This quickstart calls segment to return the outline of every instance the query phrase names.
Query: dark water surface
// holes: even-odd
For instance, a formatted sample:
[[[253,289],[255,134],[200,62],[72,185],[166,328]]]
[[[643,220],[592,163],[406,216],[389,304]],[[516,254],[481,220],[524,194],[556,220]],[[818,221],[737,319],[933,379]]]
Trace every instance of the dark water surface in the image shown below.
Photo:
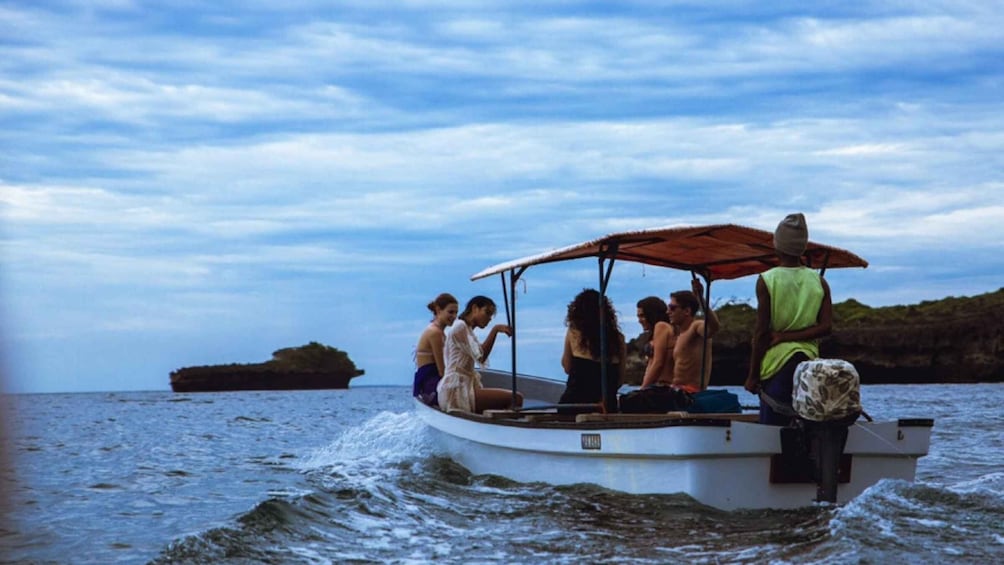
[[[179,394],[164,392],[24,395],[0,396],[0,405],[7,423],[3,444],[11,458],[0,471],[7,499],[7,526],[0,533],[0,561],[14,563],[589,563],[998,563],[1004,561],[1004,419],[998,405],[1004,400],[1003,385],[879,385],[863,387],[864,408],[875,418],[936,417],[930,455],[920,460],[917,483],[884,480],[844,507],[820,506],[793,511],[724,512],[701,506],[685,496],[631,496],[586,485],[567,487],[514,483],[494,476],[471,476],[465,469],[437,455],[428,432],[412,413],[409,387],[364,387],[340,391],[259,392]]]

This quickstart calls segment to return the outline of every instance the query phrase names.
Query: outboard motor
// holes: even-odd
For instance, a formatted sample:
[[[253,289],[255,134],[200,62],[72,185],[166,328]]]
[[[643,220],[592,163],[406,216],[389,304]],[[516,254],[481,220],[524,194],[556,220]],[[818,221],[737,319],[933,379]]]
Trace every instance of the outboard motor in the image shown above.
[[[851,363],[837,359],[817,359],[800,363],[794,374],[793,399],[792,406],[802,428],[812,466],[812,475],[817,484],[817,502],[836,502],[839,466],[848,435],[848,429],[861,414],[859,374]]]

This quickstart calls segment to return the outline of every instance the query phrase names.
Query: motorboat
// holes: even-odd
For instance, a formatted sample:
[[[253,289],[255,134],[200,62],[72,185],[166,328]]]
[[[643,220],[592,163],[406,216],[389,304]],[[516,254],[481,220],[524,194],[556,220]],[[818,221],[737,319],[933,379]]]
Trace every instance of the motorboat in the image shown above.
[[[558,401],[565,383],[517,372],[515,360],[519,331],[516,321],[516,285],[526,269],[535,265],[591,258],[598,260],[600,294],[605,294],[615,261],[626,261],[687,271],[705,280],[708,305],[713,282],[755,275],[777,265],[772,232],[733,224],[670,227],[623,232],[495,265],[472,275],[472,281],[495,275],[502,276],[507,320],[514,330],[512,371],[481,370],[483,385],[508,388],[525,396],[524,408],[516,410],[491,410],[479,414],[453,410],[448,413],[415,399],[416,412],[431,431],[445,454],[476,475],[498,475],[518,482],[563,485],[586,483],[631,494],[685,494],[705,505],[725,510],[799,508],[819,502],[821,489],[829,488],[832,493],[826,502],[846,503],[882,479],[914,480],[918,459],[928,454],[933,420],[926,418],[903,418],[886,421],[860,419],[847,427],[845,440],[820,471],[820,453],[813,453],[795,427],[758,424],[756,412],[623,414],[607,410],[602,401],[592,410],[561,411]],[[825,274],[826,269],[866,267],[868,262],[849,251],[809,241],[802,263]]]

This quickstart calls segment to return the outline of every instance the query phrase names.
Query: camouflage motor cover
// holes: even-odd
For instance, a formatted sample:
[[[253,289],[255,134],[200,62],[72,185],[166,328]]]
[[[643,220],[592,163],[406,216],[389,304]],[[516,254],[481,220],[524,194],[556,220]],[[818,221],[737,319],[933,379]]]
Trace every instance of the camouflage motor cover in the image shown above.
[[[803,419],[819,422],[838,420],[861,413],[859,374],[850,362],[838,359],[817,359],[800,363],[795,370],[794,377],[793,409]]]

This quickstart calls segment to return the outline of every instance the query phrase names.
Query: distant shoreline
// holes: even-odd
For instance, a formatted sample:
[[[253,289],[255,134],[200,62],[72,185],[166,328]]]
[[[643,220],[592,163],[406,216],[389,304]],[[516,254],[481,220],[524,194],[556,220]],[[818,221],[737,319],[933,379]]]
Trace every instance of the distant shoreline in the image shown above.
[[[854,364],[864,384],[1001,383],[1004,378],[1004,287],[996,291],[969,297],[952,297],[915,304],[873,308],[851,299],[834,305],[834,332],[820,343],[821,357],[843,359]],[[744,303],[727,304],[715,310],[723,328],[713,339],[713,361],[711,381],[713,385],[742,385],[748,371],[752,335],[756,314],[754,307]],[[636,355],[640,355],[640,347],[635,345]]]

